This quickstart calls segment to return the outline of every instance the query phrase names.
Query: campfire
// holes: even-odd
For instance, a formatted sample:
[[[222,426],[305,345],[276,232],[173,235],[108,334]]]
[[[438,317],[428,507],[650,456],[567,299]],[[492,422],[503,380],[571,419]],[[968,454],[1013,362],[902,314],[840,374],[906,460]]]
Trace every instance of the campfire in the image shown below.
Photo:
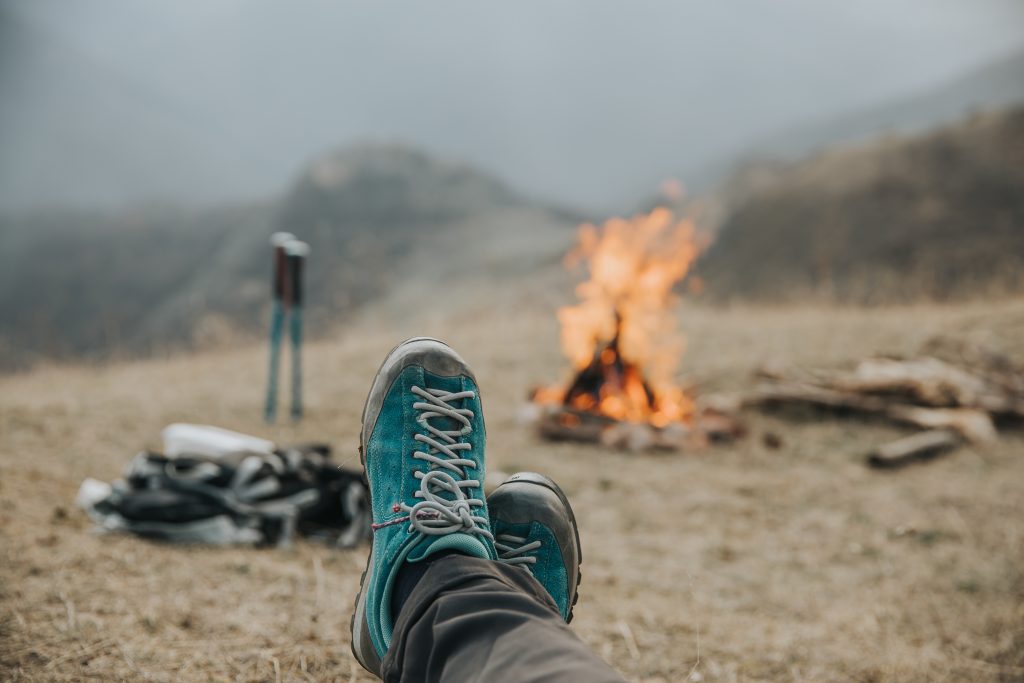
[[[572,366],[572,376],[567,382],[534,390],[530,399],[542,409],[537,424],[541,436],[554,440],[592,441],[634,449],[655,448],[676,449],[698,437],[706,439],[705,420],[698,418],[692,396],[674,380],[685,345],[676,318],[679,291],[700,251],[701,241],[690,220],[676,219],[668,209],[659,208],[631,219],[612,218],[599,227],[588,224],[581,226],[576,247],[567,254],[564,265],[571,270],[585,264],[589,277],[576,288],[579,303],[559,309],[562,351]],[[725,436],[722,424],[712,428],[711,438]]]
[[[743,410],[827,413],[866,416],[914,428],[917,432],[874,448],[865,461],[874,468],[897,468],[953,451],[963,444],[984,444],[998,439],[997,426],[1024,424],[1024,368],[997,352],[938,338],[914,358],[881,357],[863,360],[853,372],[765,367],[758,373],[762,384],[752,391],[699,397],[675,380],[685,346],[677,318],[682,289],[700,287],[690,270],[701,250],[701,239],[690,221],[676,219],[668,210],[659,208],[646,215],[580,227],[577,245],[566,255],[565,264],[570,270],[585,266],[588,277],[576,287],[579,302],[558,310],[562,350],[572,369],[565,382],[532,390],[526,416],[535,423],[540,436],[549,440],[597,443],[626,450],[692,450],[711,442],[732,440],[746,432],[736,416]],[[768,431],[762,435],[766,448],[780,448],[782,438]]]

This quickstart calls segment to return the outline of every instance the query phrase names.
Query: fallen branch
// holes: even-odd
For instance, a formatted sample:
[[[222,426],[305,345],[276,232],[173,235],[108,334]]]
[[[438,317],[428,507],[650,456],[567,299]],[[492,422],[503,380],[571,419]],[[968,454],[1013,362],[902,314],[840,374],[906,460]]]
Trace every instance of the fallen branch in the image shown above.
[[[839,412],[847,412],[869,414],[884,414],[890,406],[890,402],[882,398],[849,393],[808,384],[794,383],[772,383],[759,386],[752,393],[745,396],[742,402],[743,407],[766,408],[780,408],[798,406],[803,406]]]
[[[745,407],[775,408],[781,407],[804,406],[840,413],[852,413],[877,416],[899,423],[927,429],[946,429],[954,431],[968,441],[977,442],[993,441],[996,437],[996,431],[990,416],[981,410],[962,408],[933,408],[893,402],[883,397],[853,393],[822,387],[798,384],[769,384],[760,387],[742,401]]]
[[[926,429],[943,429],[953,431],[966,440],[975,443],[984,443],[996,441],[998,436],[991,417],[983,411],[964,408],[923,408],[915,406],[893,405],[887,412],[888,417],[896,421]]]
[[[835,389],[863,394],[880,394],[901,397],[914,404],[938,407],[978,407],[985,403],[999,402],[1002,397],[997,389],[981,378],[967,371],[934,358],[927,357],[913,360],[874,359],[862,361],[851,376],[838,378],[831,384]]]
[[[919,433],[884,444],[876,448],[867,458],[867,462],[870,466],[881,469],[893,469],[905,466],[912,463],[927,461],[954,450],[963,443],[963,439],[957,434],[949,430],[939,429]]]

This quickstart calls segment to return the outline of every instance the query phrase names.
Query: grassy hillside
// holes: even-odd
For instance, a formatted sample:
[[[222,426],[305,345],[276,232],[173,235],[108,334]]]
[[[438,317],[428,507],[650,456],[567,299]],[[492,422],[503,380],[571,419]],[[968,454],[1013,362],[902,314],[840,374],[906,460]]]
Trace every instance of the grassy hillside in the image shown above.
[[[0,379],[0,678],[25,681],[130,680],[371,680],[350,657],[348,622],[367,547],[344,553],[301,541],[293,550],[182,548],[122,537],[95,536],[71,502],[83,477],[114,478],[140,446],[158,446],[158,431],[171,421],[192,420],[252,432],[285,442],[324,438],[336,446],[339,461],[354,464],[361,404],[382,355],[405,332],[443,335],[461,351],[480,377],[487,420],[489,469],[543,471],[564,484],[581,526],[584,577],[573,629],[631,681],[850,681],[952,683],[1019,680],[1024,667],[1024,460],[1020,433],[986,447],[967,447],[941,460],[899,472],[871,472],[860,461],[866,449],[901,432],[878,424],[827,420],[798,425],[751,413],[749,437],[732,445],[676,456],[631,454],[567,444],[542,444],[517,417],[530,384],[555,378],[563,371],[553,310],[537,303],[453,316],[437,301],[400,325],[363,325],[311,346],[307,355],[307,420],[268,428],[260,420],[265,354],[260,346],[105,367],[52,367]],[[837,367],[874,352],[911,353],[936,333],[979,339],[1024,360],[1024,302],[994,304],[862,309],[687,308],[681,318],[690,343],[682,370],[706,390],[748,387],[752,370],[767,361]],[[777,450],[764,445],[768,432],[782,439]]]
[[[797,164],[783,164],[747,170],[719,227],[718,239],[700,266],[712,296],[765,300],[812,297],[859,303],[956,298],[1022,290],[1024,279],[1024,108],[1004,113],[979,114],[958,125],[919,137],[882,139],[863,146],[834,149]]]

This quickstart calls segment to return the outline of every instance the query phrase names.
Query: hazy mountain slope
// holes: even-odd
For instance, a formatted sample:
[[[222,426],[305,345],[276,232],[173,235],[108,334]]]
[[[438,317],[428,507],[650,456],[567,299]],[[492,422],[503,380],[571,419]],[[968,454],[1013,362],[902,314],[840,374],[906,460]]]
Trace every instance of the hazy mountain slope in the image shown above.
[[[1024,51],[1016,53],[974,70],[937,87],[835,116],[811,118],[799,125],[783,128],[768,136],[762,136],[745,144],[741,154],[722,154],[716,161],[695,166],[680,166],[679,174],[686,182],[690,190],[700,194],[720,191],[722,185],[730,182],[750,164],[762,165],[771,160],[792,161],[829,147],[863,141],[886,134],[915,134],[953,123],[976,111],[1003,109],[1024,103]],[[649,198],[640,205],[649,207],[653,200]]]
[[[554,262],[569,241],[575,220],[557,210],[532,204],[490,176],[466,166],[438,160],[416,150],[394,146],[366,146],[329,154],[311,164],[280,201],[202,211],[143,209],[116,214],[56,212],[0,217],[0,367],[19,367],[41,357],[105,357],[117,353],[130,355],[262,333],[269,305],[270,233],[287,229],[308,242],[312,248],[307,277],[307,319],[313,334],[338,324],[367,303],[390,295],[411,283],[432,283],[436,290],[453,296],[445,305],[458,307],[467,301],[463,287],[471,275],[497,286],[523,274],[541,258]]]
[[[221,270],[234,232],[266,231],[269,222],[265,206],[211,211],[187,211],[167,209],[145,209],[113,215],[76,212],[53,212],[0,218],[0,345],[3,349],[1,366],[19,365],[34,357],[105,356],[120,352],[144,352],[190,341],[194,322],[207,308],[220,307],[236,312],[240,307],[226,305],[245,290],[236,279],[226,290],[201,285]],[[175,302],[182,297],[189,302],[187,307]]]
[[[791,158],[804,155],[822,147],[876,136],[885,133],[914,133],[954,122],[974,111],[999,109],[1024,102],[1024,52],[1019,52],[952,80],[945,85],[890,102],[831,118],[815,121],[783,131],[752,147],[750,154],[754,156],[777,156]]]
[[[838,6],[799,0],[741,5],[707,2],[588,2],[489,4],[363,3],[356,12],[345,3],[195,2],[141,3],[122,0],[65,3],[0,0],[0,113],[17,112],[0,131],[17,145],[0,147],[25,173],[0,168],[0,205],[9,209],[84,202],[180,201],[204,203],[263,197],[285,185],[303,162],[339,141],[407,139],[492,169],[534,194],[614,212],[673,173],[694,184],[689,170],[741,153],[752,142],[773,130],[862,107],[953,75],[1023,45],[1024,9],[1014,0],[954,2],[870,0]]]
[[[760,299],[781,299],[814,295],[854,302],[869,302],[976,295],[988,291],[1019,290],[1024,284],[1024,120],[1024,108],[1005,113],[976,115],[964,123],[917,138],[885,138],[860,147],[840,148],[787,167],[773,167],[760,174],[757,182],[748,182],[744,198],[727,213],[716,242],[700,265],[712,296]]]
[[[421,152],[400,146],[363,146],[326,155],[312,163],[293,186],[281,204],[277,225],[309,242],[313,252],[307,279],[312,298],[326,305],[321,312],[332,315],[355,308],[385,292],[421,264],[407,264],[407,256],[418,248],[429,252],[433,268],[445,269],[457,266],[451,262],[467,256],[466,246],[457,254],[434,253],[431,247],[449,227],[472,217],[486,229],[485,215],[500,209],[527,206],[527,202],[498,181],[470,167],[435,159]]]

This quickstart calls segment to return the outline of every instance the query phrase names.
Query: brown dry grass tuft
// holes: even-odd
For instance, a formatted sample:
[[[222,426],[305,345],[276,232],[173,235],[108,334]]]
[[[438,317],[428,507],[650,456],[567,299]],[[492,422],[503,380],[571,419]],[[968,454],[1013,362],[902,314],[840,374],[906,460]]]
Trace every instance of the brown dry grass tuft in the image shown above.
[[[137,448],[154,445],[163,425],[178,420],[207,422],[284,440],[325,439],[337,445],[339,460],[354,462],[359,410],[379,359],[402,332],[441,333],[462,350],[481,376],[488,419],[490,468],[546,471],[566,486],[582,527],[585,579],[574,625],[580,636],[631,680],[1011,681],[1024,679],[1024,442],[1013,434],[988,449],[967,448],[941,461],[895,473],[875,473],[863,467],[859,458],[869,446],[898,432],[875,424],[826,421],[796,425],[751,415],[751,436],[731,447],[675,457],[622,454],[573,446],[540,445],[516,418],[529,385],[555,378],[562,370],[553,318],[516,309],[514,316],[467,315],[456,324],[406,322],[401,330],[354,329],[308,349],[308,420],[267,429],[259,420],[265,357],[260,347],[112,366],[49,368],[0,380],[0,677],[11,680],[369,680],[348,653],[348,619],[366,551],[340,552],[302,542],[288,551],[166,547],[127,537],[95,536],[71,500],[83,477],[114,478]],[[752,369],[767,360],[834,366],[877,351],[911,352],[937,332],[977,336],[1020,357],[1024,354],[1024,301],[984,305],[866,310],[786,309],[685,310],[683,322],[691,343],[683,369],[706,390],[743,387]],[[781,437],[781,448],[765,446],[768,433]]]

